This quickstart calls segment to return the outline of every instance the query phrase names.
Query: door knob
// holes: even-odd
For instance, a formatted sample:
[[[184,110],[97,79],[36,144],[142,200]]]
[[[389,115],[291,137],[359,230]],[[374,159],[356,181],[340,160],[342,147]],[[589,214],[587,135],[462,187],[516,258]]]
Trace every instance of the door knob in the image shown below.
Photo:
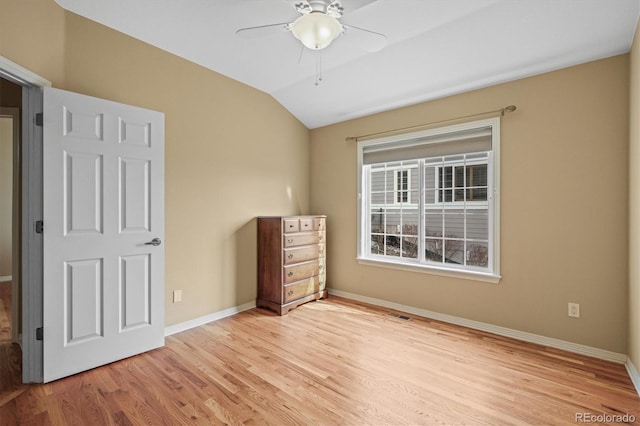
[[[160,245],[162,241],[158,238],[154,238],[150,241],[145,243],[145,245],[149,245],[158,246]]]

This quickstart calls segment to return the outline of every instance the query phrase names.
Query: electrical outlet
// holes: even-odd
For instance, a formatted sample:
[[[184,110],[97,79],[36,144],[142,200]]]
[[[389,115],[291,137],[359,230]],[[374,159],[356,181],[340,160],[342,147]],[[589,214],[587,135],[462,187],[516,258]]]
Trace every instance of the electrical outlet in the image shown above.
[[[180,290],[174,290],[173,293],[173,303],[177,303],[182,301],[182,291]]]
[[[570,303],[572,302],[568,303],[568,316],[570,317],[579,318],[580,316],[580,305],[577,303]]]

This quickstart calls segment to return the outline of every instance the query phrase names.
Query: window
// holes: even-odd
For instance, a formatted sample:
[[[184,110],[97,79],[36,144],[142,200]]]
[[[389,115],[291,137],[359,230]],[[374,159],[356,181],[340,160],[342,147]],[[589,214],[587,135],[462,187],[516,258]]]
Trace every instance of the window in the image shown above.
[[[409,175],[408,170],[396,170],[395,174],[396,178],[395,180],[396,184],[395,191],[396,195],[395,197],[396,203],[409,203]]]
[[[438,201],[443,202],[478,201],[487,201],[487,162],[471,165],[460,164],[441,167],[436,170],[436,177],[438,180]]]
[[[358,142],[360,203],[359,208],[359,237],[358,258],[362,262],[473,278],[496,282],[499,278],[499,204],[498,200],[499,166],[499,119],[495,118],[404,135]]]

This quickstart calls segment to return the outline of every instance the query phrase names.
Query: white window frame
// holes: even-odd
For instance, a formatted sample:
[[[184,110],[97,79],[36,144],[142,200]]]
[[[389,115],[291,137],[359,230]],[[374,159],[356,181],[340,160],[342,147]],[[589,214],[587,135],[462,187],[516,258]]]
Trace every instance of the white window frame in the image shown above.
[[[376,266],[409,271],[417,271],[437,275],[495,283],[500,282],[500,135],[500,117],[486,119],[410,133],[362,141],[358,142],[357,150],[358,226],[358,236],[357,259],[360,264]],[[488,178],[489,184],[487,201],[473,202],[467,202],[467,207],[472,207],[473,203],[478,207],[488,206],[489,216],[489,268],[475,269],[469,266],[464,267],[425,263],[419,260],[403,258],[395,258],[370,254],[371,243],[369,233],[371,216],[367,208],[369,197],[368,190],[370,186],[363,161],[365,148],[385,145],[394,146],[420,138],[434,137],[467,130],[471,130],[490,127],[492,140],[488,164]],[[424,176],[419,181],[419,192],[424,194]],[[420,207],[419,211],[424,212],[424,200],[419,200]],[[450,205],[456,203],[444,203]]]

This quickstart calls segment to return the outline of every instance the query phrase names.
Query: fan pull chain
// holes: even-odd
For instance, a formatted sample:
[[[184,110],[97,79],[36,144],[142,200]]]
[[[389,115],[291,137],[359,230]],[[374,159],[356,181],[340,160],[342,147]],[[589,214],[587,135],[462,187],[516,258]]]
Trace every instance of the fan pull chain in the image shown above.
[[[318,52],[317,56],[316,57],[316,68],[315,85],[318,86],[323,79],[322,74],[322,57],[321,53]]]

